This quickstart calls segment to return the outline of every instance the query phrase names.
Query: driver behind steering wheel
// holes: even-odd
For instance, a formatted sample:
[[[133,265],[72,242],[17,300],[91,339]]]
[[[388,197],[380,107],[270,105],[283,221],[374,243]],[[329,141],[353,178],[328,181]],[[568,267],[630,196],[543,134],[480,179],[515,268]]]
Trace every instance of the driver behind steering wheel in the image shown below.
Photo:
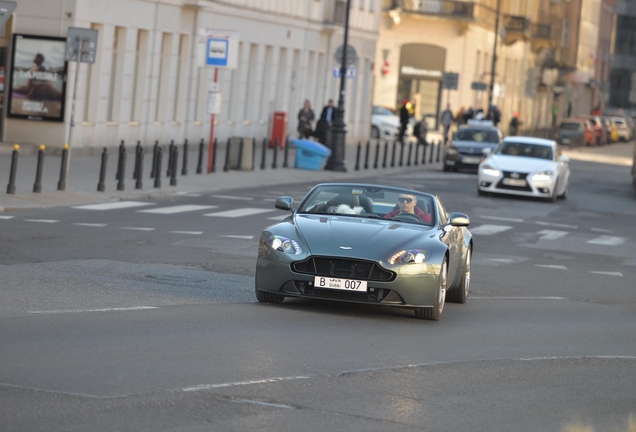
[[[416,206],[417,202],[417,198],[413,195],[405,194],[400,194],[398,198],[398,208],[388,213],[383,217],[386,219],[391,219],[399,214],[411,214],[417,216],[423,223],[430,224],[431,220],[431,213],[426,213],[420,208]]]

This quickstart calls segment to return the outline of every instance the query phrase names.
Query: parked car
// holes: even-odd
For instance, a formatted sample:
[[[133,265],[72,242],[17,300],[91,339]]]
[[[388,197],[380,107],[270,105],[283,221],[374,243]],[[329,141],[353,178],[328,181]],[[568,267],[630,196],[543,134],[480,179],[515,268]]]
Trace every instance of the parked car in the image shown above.
[[[554,202],[557,198],[566,199],[568,194],[570,171],[567,157],[562,155],[555,141],[531,137],[511,136],[505,138],[485,160],[479,165],[478,180],[478,194],[483,195],[488,193],[507,194],[541,198]]]
[[[612,117],[601,117],[604,123],[608,136],[608,143],[614,143],[619,141],[618,128]]]
[[[559,144],[571,146],[582,146],[586,144],[585,135],[586,134],[584,122],[580,120],[573,119],[569,119],[562,122],[557,132],[556,140]]]
[[[579,116],[579,118],[586,120],[591,124],[592,130],[594,134],[594,145],[606,145],[608,141],[607,135],[602,119],[598,116]]]
[[[390,139],[392,140],[398,137],[400,125],[400,117],[388,109],[380,106],[372,106],[371,129],[371,139]]]
[[[621,117],[612,117],[613,121],[616,123],[618,131],[619,140],[626,142],[632,140],[632,132],[631,128],[625,118]]]
[[[499,128],[495,127],[492,121],[479,121],[469,120],[468,125],[463,125],[453,134],[444,147],[443,166],[443,171],[447,172],[467,169],[476,171],[479,164],[487,156],[482,152],[486,148],[493,149],[503,138],[503,134]]]

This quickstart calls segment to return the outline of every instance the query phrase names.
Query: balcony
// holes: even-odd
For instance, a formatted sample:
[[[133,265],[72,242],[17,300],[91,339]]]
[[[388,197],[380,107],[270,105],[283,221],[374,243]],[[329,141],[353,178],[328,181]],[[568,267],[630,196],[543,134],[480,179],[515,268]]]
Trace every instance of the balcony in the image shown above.
[[[346,8],[347,4],[346,0],[329,0],[325,2],[325,5],[323,23],[327,25],[338,26],[344,26],[346,18]]]
[[[550,24],[540,24],[532,23],[530,26],[530,30],[531,48],[533,52],[537,52],[545,48],[550,49],[555,46],[555,42],[552,38],[552,28]]]
[[[528,19],[524,16],[504,15],[503,19],[504,23],[505,35],[502,42],[506,45],[511,45],[518,41],[528,40],[530,23]]]
[[[467,23],[474,22],[493,28],[495,23],[496,15],[495,10],[478,2],[470,1],[446,0],[392,0],[390,11],[398,11],[404,14],[412,14],[435,17]]]

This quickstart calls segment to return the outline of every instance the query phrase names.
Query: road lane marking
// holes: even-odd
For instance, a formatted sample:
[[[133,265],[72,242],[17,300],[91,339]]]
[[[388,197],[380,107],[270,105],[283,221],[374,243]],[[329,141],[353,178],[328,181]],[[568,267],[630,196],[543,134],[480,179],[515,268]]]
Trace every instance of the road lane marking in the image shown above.
[[[209,209],[216,208],[219,206],[205,205],[179,205],[175,206],[156,208],[141,210],[136,211],[140,213],[163,214],[174,214]]]
[[[100,223],[75,223],[73,224],[78,226],[93,227],[106,227],[107,225],[108,224]]]
[[[59,220],[41,219],[25,219],[26,222],[46,223],[50,223],[50,224],[59,222]]]
[[[147,310],[156,309],[160,309],[159,307],[143,306],[138,306],[134,307],[107,308],[92,309],[74,310],[55,310],[35,311],[31,311],[28,313],[35,314],[53,314],[76,313],[99,312],[124,311]]]
[[[210,197],[215,198],[219,198],[224,199],[235,200],[252,201],[253,199],[254,198],[250,197],[230,196],[222,195],[213,195]]]
[[[255,208],[245,207],[247,208],[242,208],[214,213],[205,214],[202,216],[215,217],[224,217],[228,218],[248,216],[263,213],[275,211],[275,209],[271,209]]]
[[[603,233],[613,233],[614,231],[615,230],[607,229],[595,228],[591,228],[591,231]]]
[[[490,235],[506,231],[512,229],[512,226],[502,225],[496,225],[484,224],[486,225],[481,225],[474,228],[470,229],[471,234],[484,235]]]
[[[521,223],[524,222],[524,219],[513,218],[503,217],[489,216],[481,215],[480,217],[484,219],[494,220],[499,221],[517,222]]]
[[[514,296],[473,296],[471,295],[470,299],[499,299],[522,300],[564,300],[568,299],[564,297],[550,296],[538,296],[534,297]]]
[[[0,218],[1,219],[7,220],[10,219],[14,218],[16,216],[7,216],[1,215]]]
[[[624,243],[627,239],[623,237],[609,236],[601,236],[594,239],[587,241],[588,244],[592,244],[612,246],[616,246]]]
[[[535,266],[544,268],[548,268],[562,270],[567,270],[567,267],[563,265],[547,265],[535,264]]]
[[[616,276],[622,277],[624,275],[620,272],[613,272],[595,271],[589,271],[589,273],[605,275]]]
[[[266,406],[270,407],[286,409],[294,409],[292,406],[280,404],[269,403],[251,400],[248,400],[242,399],[240,400],[231,400],[231,402],[238,403],[244,403],[258,405]]]
[[[535,223],[538,225],[544,226],[548,226],[562,228],[578,229],[578,226],[571,225],[565,224],[552,223],[546,222],[536,221]]]
[[[254,236],[238,235],[219,235],[219,237],[231,238],[238,239],[243,239],[250,240],[254,238]]]
[[[567,231],[541,230],[543,231],[538,231],[537,234],[540,234],[539,240],[557,240],[568,235],[570,233]]]
[[[267,220],[276,220],[280,221],[287,216],[275,216],[267,218]]]
[[[288,377],[275,377],[257,380],[253,380],[233,382],[214,384],[210,384],[200,385],[192,387],[183,388],[182,391],[187,392],[199,391],[220,388],[242,386],[267,383],[272,383],[276,382],[309,379],[313,378],[315,376],[290,376]]]
[[[120,227],[120,229],[127,230],[146,231],[152,231],[156,228],[142,227]]]
[[[169,231],[169,233],[181,234],[192,235],[200,235],[204,232],[200,231]]]
[[[71,207],[75,209],[101,211],[121,209],[131,208],[152,205],[156,205],[156,203],[143,202],[133,201],[120,201],[116,202],[112,202],[96,204],[77,206]]]

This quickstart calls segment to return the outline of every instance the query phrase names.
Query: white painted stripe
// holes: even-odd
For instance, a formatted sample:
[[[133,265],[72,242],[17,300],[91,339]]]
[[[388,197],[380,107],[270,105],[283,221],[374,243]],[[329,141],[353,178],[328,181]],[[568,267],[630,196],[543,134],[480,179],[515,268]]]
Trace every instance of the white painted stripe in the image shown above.
[[[508,262],[513,262],[513,259],[501,258],[487,258],[483,260],[486,261],[503,262],[510,263]]]
[[[267,218],[267,220],[275,220],[280,221],[286,217],[287,216],[276,216]]]
[[[120,227],[120,229],[127,230],[146,231],[152,231],[156,228],[140,227]]]
[[[254,238],[254,236],[235,235],[220,235],[220,237],[230,238],[239,239],[245,239],[250,240]]]
[[[512,228],[511,226],[501,225],[492,225],[487,224],[481,225],[470,229],[471,234],[484,235],[490,235],[506,231]]]
[[[108,224],[98,223],[75,223],[73,224],[78,226],[95,227],[106,227],[107,225]]]
[[[587,241],[588,244],[606,245],[610,246],[614,246],[619,245],[624,243],[627,239],[623,237],[607,236],[601,236],[594,239]]]
[[[8,216],[0,215],[0,219],[2,219],[6,220],[14,218],[16,216]]]
[[[310,376],[292,376],[288,377],[275,377],[257,380],[251,380],[245,381],[233,382],[214,384],[200,385],[192,387],[183,388],[182,391],[187,392],[207,390],[216,388],[220,388],[242,386],[266,383],[306,379],[313,378]]]
[[[59,310],[37,311],[31,311],[28,313],[35,314],[52,314],[75,313],[100,312],[123,311],[146,310],[155,309],[159,309],[159,307],[143,306],[138,306],[134,307],[110,308],[93,309],[75,310]]]
[[[116,202],[110,202],[97,204],[77,206],[71,208],[80,209],[102,211],[109,210],[122,209],[154,205],[157,203],[142,202],[132,201],[120,201]]]
[[[287,409],[294,409],[294,408],[288,405],[269,403],[251,400],[232,400],[232,402],[237,403],[244,403],[258,405],[266,406],[271,407]]]
[[[495,220],[500,221],[517,222],[521,223],[524,222],[524,219],[513,218],[503,217],[489,216],[481,215],[480,217],[484,219]]]
[[[204,232],[200,231],[169,231],[169,233],[181,234],[194,235],[200,235]]]
[[[500,299],[523,300],[566,300],[566,297],[544,296],[531,297],[515,296],[508,296],[510,297],[502,296],[494,296],[490,297],[484,296],[471,296],[471,300],[476,299]]]
[[[570,225],[566,224],[562,224],[546,222],[536,221],[535,223],[538,225],[544,226],[548,226],[562,228],[578,229],[578,226]]]
[[[615,230],[607,229],[595,228],[591,228],[591,231],[603,233],[613,233],[614,231]]]
[[[40,219],[26,219],[24,220],[28,222],[45,223],[56,223],[60,221],[58,220]]]
[[[202,216],[221,217],[225,217],[229,218],[234,217],[240,217],[253,215],[263,213],[275,211],[275,209],[252,208],[246,207],[248,208],[242,208],[214,213],[205,214]]]
[[[621,277],[624,275],[620,272],[613,272],[595,271],[589,271],[589,273],[604,275],[617,276]]]
[[[540,234],[539,240],[557,240],[568,235],[570,233],[567,231],[561,231],[545,230],[541,230],[543,231],[538,231],[537,234]]]
[[[220,195],[213,195],[210,197],[216,198],[227,199],[232,200],[236,200],[251,201],[255,198],[249,197],[232,196]]]
[[[567,267],[563,265],[547,265],[535,264],[536,267],[548,268],[562,270],[567,270]]]
[[[205,205],[176,205],[178,206],[165,207],[148,209],[144,210],[138,210],[137,212],[141,213],[164,214],[172,214],[188,212],[217,208],[217,206]]]

